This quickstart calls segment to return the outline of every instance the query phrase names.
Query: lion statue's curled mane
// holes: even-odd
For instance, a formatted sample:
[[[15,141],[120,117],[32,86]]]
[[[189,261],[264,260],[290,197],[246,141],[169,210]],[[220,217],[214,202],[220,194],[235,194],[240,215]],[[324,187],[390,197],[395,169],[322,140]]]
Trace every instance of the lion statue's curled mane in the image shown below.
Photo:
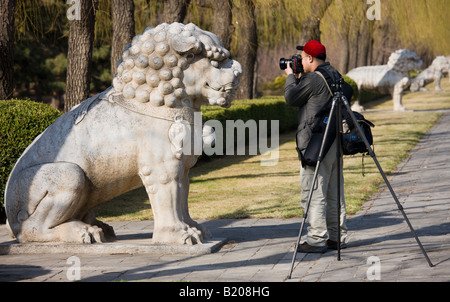
[[[127,45],[122,58],[119,62],[117,73],[113,80],[114,91],[123,93],[124,98],[142,103],[149,103],[154,106],[179,107],[183,105],[192,107],[191,101],[186,96],[185,86],[183,82],[184,71],[190,66],[196,55],[201,55],[210,59],[212,64],[218,67],[220,61],[230,58],[230,52],[224,48],[216,36],[200,29],[193,24],[185,25],[178,23],[159,25],[155,28],[147,28],[144,33],[134,37],[131,44]],[[224,105],[224,100],[220,100],[219,105]],[[188,56],[183,56],[188,52],[192,53]]]

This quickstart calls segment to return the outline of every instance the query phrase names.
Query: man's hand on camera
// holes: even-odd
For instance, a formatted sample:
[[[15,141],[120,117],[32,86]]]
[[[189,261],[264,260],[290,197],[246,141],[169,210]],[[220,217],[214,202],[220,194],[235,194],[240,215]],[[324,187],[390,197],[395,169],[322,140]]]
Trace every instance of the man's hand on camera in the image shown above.
[[[284,70],[287,75],[293,74],[295,75],[292,68],[291,69],[290,64],[287,64],[286,69]]]
[[[303,74],[295,74],[293,70],[289,65],[290,64],[288,64],[285,70],[284,70],[287,75],[291,75],[291,74],[295,76],[297,78],[301,78],[299,77]]]

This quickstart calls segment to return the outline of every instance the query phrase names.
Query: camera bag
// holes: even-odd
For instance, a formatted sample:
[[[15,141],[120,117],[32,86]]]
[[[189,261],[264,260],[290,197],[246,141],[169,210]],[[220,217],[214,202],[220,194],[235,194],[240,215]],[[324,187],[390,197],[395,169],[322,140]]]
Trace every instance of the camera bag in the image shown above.
[[[347,120],[343,120],[343,131],[342,135],[343,137],[342,141],[343,153],[345,155],[352,155],[360,153],[366,154],[368,151],[363,139],[360,135],[356,127],[349,127]],[[373,145],[373,137],[372,133],[371,128],[375,126],[373,123],[365,119],[363,115],[357,112],[353,112],[366,138],[370,145]]]
[[[302,162],[309,166],[315,166],[317,163],[320,151],[324,137],[327,123],[330,122],[328,116],[324,116],[319,120],[319,124],[314,127],[315,131],[313,131],[312,135],[307,147],[304,152],[302,156]],[[324,143],[324,156],[325,156],[335,139],[335,136],[328,135],[328,136]],[[330,133],[335,133],[335,125],[336,123],[332,121],[332,124],[330,124]]]

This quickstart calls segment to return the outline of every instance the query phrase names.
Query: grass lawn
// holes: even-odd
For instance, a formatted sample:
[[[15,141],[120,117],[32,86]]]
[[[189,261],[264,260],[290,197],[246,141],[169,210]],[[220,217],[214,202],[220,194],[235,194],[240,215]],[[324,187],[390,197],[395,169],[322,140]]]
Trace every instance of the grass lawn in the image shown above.
[[[300,217],[302,213],[299,205],[301,188],[299,174],[300,166],[295,149],[295,132],[280,134],[279,162],[273,166],[261,166],[261,160],[269,157],[264,155],[252,156],[226,156],[198,164],[190,171],[191,181],[189,199],[189,207],[192,218],[197,219],[242,218],[283,218]],[[445,92],[423,92],[406,94],[403,98],[404,106],[411,111],[399,113],[392,112],[392,100],[386,99],[365,104],[366,110],[363,115],[377,126],[373,128],[375,153],[384,172],[388,175],[406,158],[411,150],[431,127],[437,122],[442,114],[436,109],[450,109],[450,83],[446,77],[441,84]],[[362,174],[362,155],[344,157],[345,194],[348,214],[355,214],[364,202],[376,191],[383,180],[371,157],[364,156],[364,178]],[[141,188],[127,193],[97,208],[96,213],[99,219],[106,221],[154,219],[145,189]],[[433,85],[427,86],[432,89]]]

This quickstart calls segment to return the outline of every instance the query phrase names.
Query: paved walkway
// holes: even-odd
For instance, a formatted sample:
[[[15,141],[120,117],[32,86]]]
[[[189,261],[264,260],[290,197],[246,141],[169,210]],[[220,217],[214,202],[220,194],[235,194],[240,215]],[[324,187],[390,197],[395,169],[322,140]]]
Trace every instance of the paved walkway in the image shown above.
[[[355,215],[349,218],[349,240],[347,249],[342,250],[341,261],[336,261],[336,251],[329,251],[324,254],[308,254],[298,253],[291,279],[286,280],[291,264],[293,249],[300,225],[299,219],[271,219],[211,220],[202,222],[216,238],[228,237],[228,242],[216,252],[198,255],[159,253],[143,254],[110,253],[102,255],[65,253],[59,254],[0,255],[0,281],[67,281],[79,277],[83,281],[111,281],[116,280],[139,281],[212,281],[256,282],[341,281],[450,281],[450,114],[446,113],[441,120],[412,152],[410,156],[389,179],[396,193],[434,266],[429,267],[392,197],[385,187]],[[152,221],[138,222],[122,222],[112,223],[120,241],[135,240],[138,233],[148,237],[152,229]],[[11,241],[4,226],[0,226],[0,243],[6,244]]]

